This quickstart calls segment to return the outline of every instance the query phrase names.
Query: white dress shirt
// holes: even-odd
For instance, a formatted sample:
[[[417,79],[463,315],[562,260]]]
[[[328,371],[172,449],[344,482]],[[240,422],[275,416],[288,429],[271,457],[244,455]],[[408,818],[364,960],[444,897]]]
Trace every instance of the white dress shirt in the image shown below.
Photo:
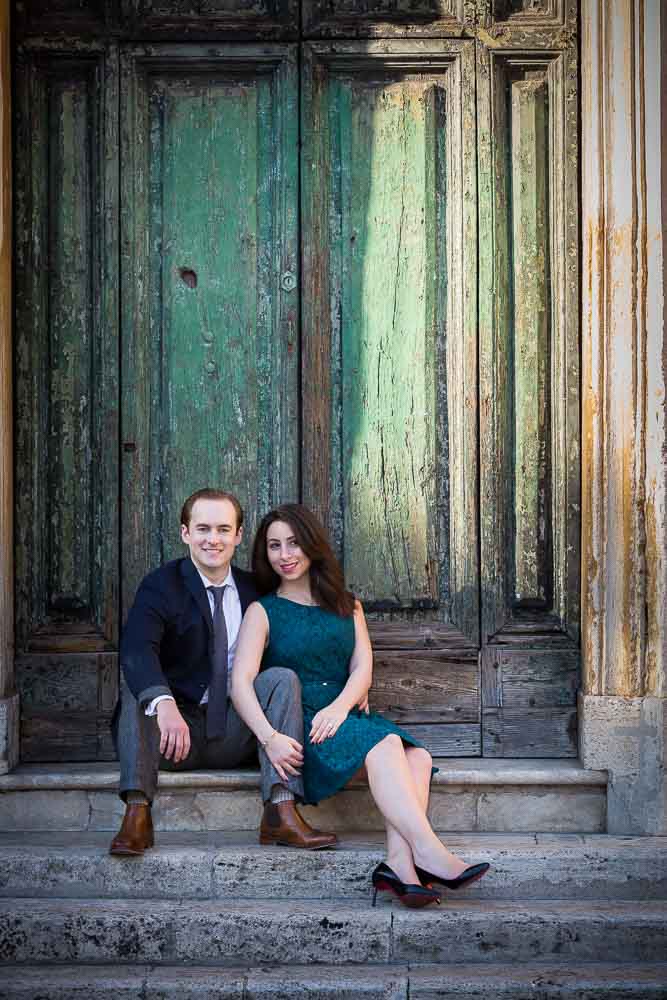
[[[199,574],[207,594],[212,616],[214,612],[215,603],[214,596],[208,588],[216,586],[225,586],[223,598],[223,612],[227,629],[228,643],[228,691],[230,686],[231,674],[242,617],[241,605],[237,587],[230,568],[226,578],[219,584],[215,584],[196,568]],[[146,708],[146,716],[155,716],[158,703],[165,699],[175,700],[172,695],[163,694],[153,699]],[[206,704],[208,700],[208,688],[201,699],[200,704]]]

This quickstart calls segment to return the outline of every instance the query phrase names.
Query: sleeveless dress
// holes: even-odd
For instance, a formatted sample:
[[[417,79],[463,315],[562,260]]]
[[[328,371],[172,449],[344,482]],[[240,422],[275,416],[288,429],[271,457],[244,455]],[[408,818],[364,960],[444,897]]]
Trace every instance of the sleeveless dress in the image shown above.
[[[316,606],[303,605],[272,593],[259,600],[269,618],[269,641],[262,658],[262,669],[277,666],[293,669],[301,681],[304,719],[304,803],[313,804],[340,791],[362,766],[368,752],[389,733],[399,734],[405,744],[421,747],[420,743],[403,730],[377,713],[367,714],[354,707],[334,736],[319,744],[310,744],[308,736],[314,715],[334,700],[344,688],[349,676],[349,663],[356,643],[353,618],[346,618]]]

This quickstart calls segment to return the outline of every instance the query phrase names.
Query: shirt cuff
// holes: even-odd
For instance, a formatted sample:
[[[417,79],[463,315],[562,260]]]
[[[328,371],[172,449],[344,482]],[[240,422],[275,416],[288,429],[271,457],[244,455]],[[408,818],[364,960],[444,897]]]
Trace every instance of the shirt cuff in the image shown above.
[[[146,716],[153,716],[157,714],[156,712],[157,706],[160,702],[166,700],[170,700],[175,701],[175,698],[171,695],[164,694],[158,696],[151,701],[147,706],[145,710]]]

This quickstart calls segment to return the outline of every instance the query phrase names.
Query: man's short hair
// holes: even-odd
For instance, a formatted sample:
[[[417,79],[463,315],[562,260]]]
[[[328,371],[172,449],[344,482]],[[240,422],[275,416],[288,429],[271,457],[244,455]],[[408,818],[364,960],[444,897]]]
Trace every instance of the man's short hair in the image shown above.
[[[201,499],[210,500],[226,500],[230,502],[234,508],[236,513],[236,524],[237,530],[240,529],[243,523],[244,515],[242,507],[237,497],[233,494],[229,492],[212,488],[204,488],[197,491],[187,498],[182,507],[180,519],[180,523],[188,529],[191,520],[193,507],[196,502]]]

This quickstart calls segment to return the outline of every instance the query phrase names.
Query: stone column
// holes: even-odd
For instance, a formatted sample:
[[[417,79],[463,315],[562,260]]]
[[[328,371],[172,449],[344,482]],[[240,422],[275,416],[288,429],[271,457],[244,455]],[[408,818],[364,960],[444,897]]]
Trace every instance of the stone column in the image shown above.
[[[10,44],[9,0],[0,0],[0,773],[5,773],[18,763],[19,735],[19,708],[14,679],[13,646],[14,617],[13,604],[13,491],[12,472],[13,462],[12,439],[12,303],[11,295],[12,267],[11,153]]]
[[[663,238],[666,220],[667,170],[667,4],[662,0],[581,0],[582,133],[582,293],[583,402],[582,595],[583,689],[580,699],[580,746],[584,766],[609,771],[608,830],[617,833],[667,834],[667,604],[667,447],[665,393],[667,381],[666,277]]]

